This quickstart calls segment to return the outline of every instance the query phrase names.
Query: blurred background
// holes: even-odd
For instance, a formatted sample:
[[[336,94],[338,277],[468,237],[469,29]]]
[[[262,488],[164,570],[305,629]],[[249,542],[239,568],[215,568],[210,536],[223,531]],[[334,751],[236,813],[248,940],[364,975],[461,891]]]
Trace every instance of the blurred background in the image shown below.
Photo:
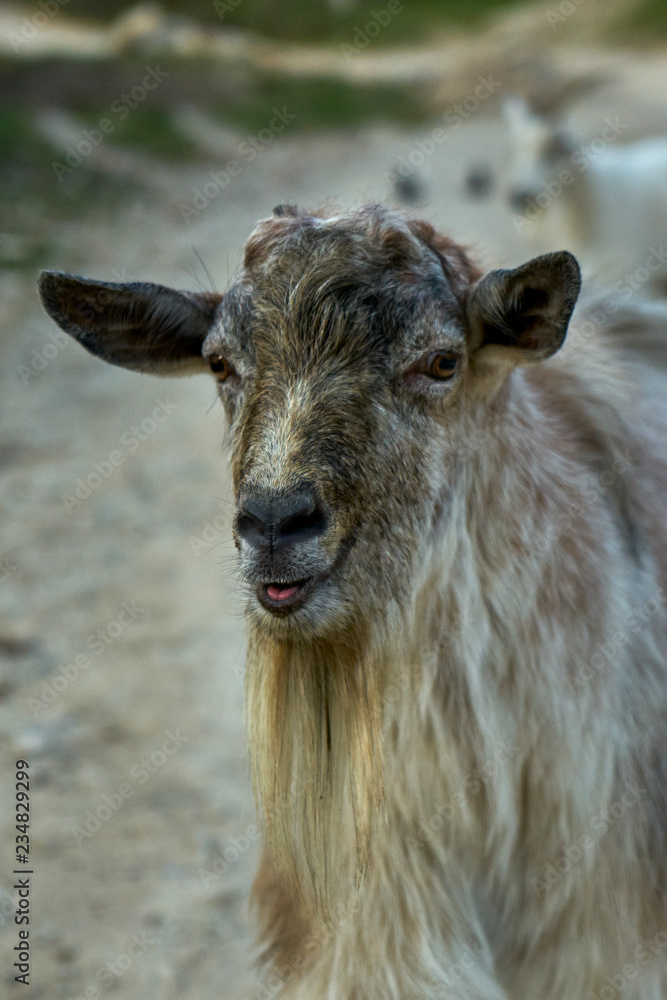
[[[247,900],[259,847],[244,745],[242,607],[235,592],[223,420],[209,379],[157,380],[105,366],[57,331],[38,307],[35,276],[44,267],[110,280],[149,280],[184,288],[224,289],[238,267],[242,244],[255,222],[283,200],[312,208],[381,201],[413,210],[465,244],[485,267],[513,265],[543,250],[569,248],[581,255],[590,290],[640,302],[661,300],[665,290],[667,223],[667,7],[662,0],[558,0],[540,4],[475,0],[200,0],[136,6],[79,0],[40,0],[26,5],[0,4],[0,480],[3,526],[0,548],[0,823],[0,992],[14,988],[13,762],[24,756],[32,773],[32,998],[228,1000],[274,995],[253,971]]]

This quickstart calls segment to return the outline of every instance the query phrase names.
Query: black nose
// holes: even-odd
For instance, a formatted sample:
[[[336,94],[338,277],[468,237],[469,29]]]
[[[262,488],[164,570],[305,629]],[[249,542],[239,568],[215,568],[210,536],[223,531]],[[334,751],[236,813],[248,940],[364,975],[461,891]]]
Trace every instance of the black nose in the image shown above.
[[[236,533],[248,543],[258,548],[282,549],[317,537],[325,532],[327,524],[324,510],[313,489],[307,487],[295,492],[268,495],[257,492],[249,494],[243,499],[236,521]]]

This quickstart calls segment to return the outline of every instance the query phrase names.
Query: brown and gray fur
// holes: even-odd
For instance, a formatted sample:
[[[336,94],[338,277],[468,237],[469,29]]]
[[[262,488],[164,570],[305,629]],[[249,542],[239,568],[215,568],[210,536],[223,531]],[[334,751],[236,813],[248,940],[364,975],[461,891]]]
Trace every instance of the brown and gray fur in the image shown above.
[[[283,206],[250,234],[240,277],[224,296],[198,296],[145,285],[119,286],[46,273],[41,280],[42,299],[51,315],[90,350],[114,363],[156,372],[208,370],[208,357],[224,357],[234,368],[218,390],[228,416],[235,495],[240,518],[252,496],[285,497],[309,483],[327,515],[318,536],[284,551],[255,551],[236,528],[241,574],[247,585],[247,727],[255,789],[265,828],[265,853],[254,889],[267,963],[261,995],[296,1000],[584,1000],[590,997],[656,1000],[667,996],[667,808],[666,531],[667,330],[631,314],[579,331],[577,316],[561,349],[579,287],[577,263],[566,253],[547,255],[517,269],[481,275],[463,250],[427,225],[375,205],[329,218]],[[320,584],[288,615],[267,609],[257,597],[264,584],[312,577]],[[410,371],[415,361],[437,348],[458,359],[455,375],[442,383]]]

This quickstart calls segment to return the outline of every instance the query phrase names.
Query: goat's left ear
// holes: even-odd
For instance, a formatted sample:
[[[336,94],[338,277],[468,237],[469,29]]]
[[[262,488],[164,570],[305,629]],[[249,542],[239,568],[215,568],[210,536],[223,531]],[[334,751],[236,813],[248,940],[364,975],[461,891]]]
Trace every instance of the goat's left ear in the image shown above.
[[[513,365],[524,364],[550,357],[562,346],[581,285],[580,269],[575,257],[568,252],[563,251],[538,257],[515,269],[493,271],[484,276],[469,292],[466,308],[471,352],[478,361],[503,363]]]
[[[39,277],[39,291],[43,306],[56,323],[93,354],[112,364],[138,371],[159,375],[183,375],[210,370],[202,356],[202,346],[213,322],[215,312],[223,297],[219,294],[178,291],[160,285],[147,283],[115,283],[89,280],[58,272],[43,271]]]

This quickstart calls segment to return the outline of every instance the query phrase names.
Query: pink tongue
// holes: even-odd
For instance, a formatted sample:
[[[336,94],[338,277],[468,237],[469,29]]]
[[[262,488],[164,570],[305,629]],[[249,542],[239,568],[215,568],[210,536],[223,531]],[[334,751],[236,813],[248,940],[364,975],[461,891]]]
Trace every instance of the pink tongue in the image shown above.
[[[267,594],[272,600],[283,601],[289,599],[300,590],[298,585],[283,586],[277,585],[269,585],[267,588]]]

